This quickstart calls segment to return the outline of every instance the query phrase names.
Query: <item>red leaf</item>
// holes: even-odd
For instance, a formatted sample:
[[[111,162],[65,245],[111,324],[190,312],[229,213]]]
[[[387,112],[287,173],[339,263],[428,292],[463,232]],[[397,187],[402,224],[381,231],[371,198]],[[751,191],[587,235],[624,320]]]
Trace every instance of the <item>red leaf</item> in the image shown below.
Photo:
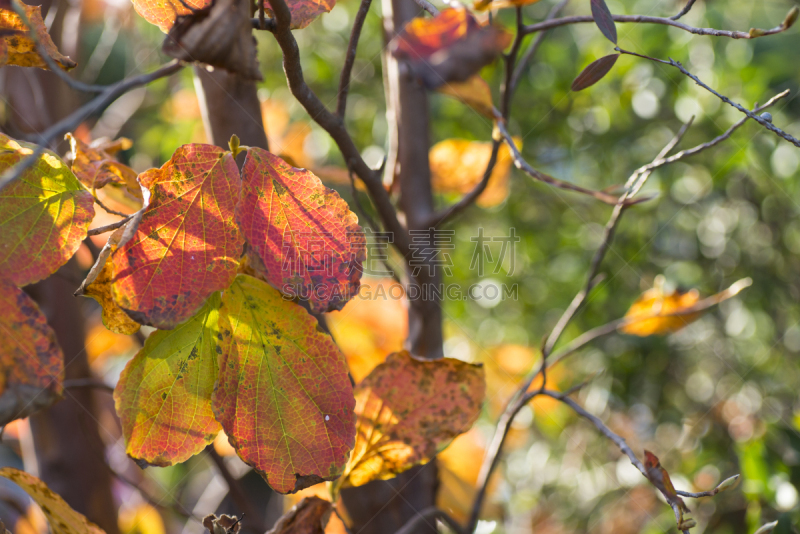
[[[59,400],[62,394],[63,354],[56,341],[55,335],[35,302],[10,281],[0,278],[0,335],[3,341],[0,345],[0,427],[15,419],[25,417]]]
[[[619,54],[612,54],[601,58],[591,63],[576,77],[571,86],[572,91],[579,91],[594,85],[608,73],[614,65],[619,57]]]
[[[126,444],[126,453],[141,465],[167,466],[184,461],[201,451],[214,440],[220,428],[211,409],[211,397],[218,372],[217,322],[220,297],[216,292],[193,318],[171,330],[158,330],[148,337],[143,348],[127,364],[114,391],[116,409],[121,421]]]
[[[611,13],[604,0],[591,0],[591,10],[594,21],[604,36],[613,43],[617,45],[617,33],[614,21]]]
[[[485,376],[481,366],[447,358],[431,361],[415,359],[406,351],[389,355],[385,362],[375,368],[356,389],[356,412],[358,416],[356,444],[346,470],[344,485],[359,486],[376,479],[388,479],[418,464],[426,463],[449,444],[452,439],[470,428],[479,415],[485,392]]]
[[[316,320],[301,307],[285,299],[266,283],[246,275],[238,275],[233,284],[224,292],[219,324],[222,341],[222,358],[219,378],[212,400],[214,413],[240,457],[260,473],[272,488],[281,493],[295,492],[325,480],[333,480],[342,474],[355,438],[354,397],[344,357],[330,336],[320,331]]]
[[[475,18],[464,8],[449,8],[432,18],[416,17],[407,24],[393,41],[392,52],[395,57],[406,62],[414,74],[430,89],[435,89],[449,82],[463,82],[469,79],[483,67],[491,63],[510,43],[512,35],[497,26],[481,26]]]
[[[237,220],[251,250],[252,267],[274,287],[289,296],[298,296],[308,300],[313,310],[321,312],[341,309],[348,300],[357,294],[362,272],[362,263],[366,257],[366,240],[355,216],[335,191],[324,186],[318,177],[309,171],[292,167],[280,158],[262,149],[250,148],[242,172],[243,180],[241,201],[236,210]]]
[[[239,172],[231,153],[212,145],[190,144],[179,148],[170,160],[159,169],[152,169],[138,176],[140,183],[150,191],[151,198],[134,238],[112,254],[113,270],[113,299],[137,322],[165,329],[173,328],[195,314],[212,293],[226,288],[235,276],[243,244],[243,239],[234,221],[234,211],[240,188]]]
[[[291,13],[291,29],[301,29],[306,27],[321,14],[331,11],[335,4],[335,0],[286,0]],[[269,4],[269,0],[265,0],[266,12],[272,17],[272,12]]]
[[[32,166],[27,169],[19,178],[0,191],[0,275],[8,278],[18,286],[28,285],[46,277],[66,263],[77,250],[86,236],[89,225],[94,216],[93,197],[79,182],[64,162],[53,152],[45,150]],[[0,172],[4,171],[25,158],[35,150],[36,145],[16,141],[0,133]]]

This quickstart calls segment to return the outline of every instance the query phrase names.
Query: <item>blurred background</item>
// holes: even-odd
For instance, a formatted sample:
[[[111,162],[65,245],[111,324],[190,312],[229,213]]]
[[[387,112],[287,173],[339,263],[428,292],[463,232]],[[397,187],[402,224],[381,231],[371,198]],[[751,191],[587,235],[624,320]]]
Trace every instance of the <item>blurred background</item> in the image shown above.
[[[587,330],[618,318],[660,274],[669,288],[696,288],[706,297],[749,275],[754,285],[674,335],[643,338],[612,334],[590,345],[548,374],[549,386],[563,390],[602,370],[575,398],[625,438],[639,457],[645,447],[658,455],[678,490],[703,491],[740,472],[740,485],[712,499],[690,500],[697,532],[752,533],[764,522],[781,519],[781,529],[800,524],[800,305],[800,150],[750,121],[719,146],[653,173],[643,192],[658,197],[627,211],[601,270],[606,276],[562,337],[562,345]],[[462,288],[516,287],[515,298],[445,299],[446,356],[485,364],[488,388],[484,412],[478,423],[440,455],[439,504],[459,520],[468,516],[481,459],[504,403],[538,360],[541,341],[581,286],[611,208],[596,201],[535,183],[512,167],[507,157],[479,203],[452,222],[447,254],[453,266],[446,282]],[[621,185],[636,168],[650,162],[686,120],[696,117],[679,148],[688,148],[716,137],[743,116],[672,68],[624,56],[607,77],[590,89],[574,94],[568,86],[586,64],[614,50],[593,24],[581,24],[551,30],[521,83],[513,103],[510,129],[530,164],[559,178],[598,190]],[[479,524],[478,533],[651,533],[675,531],[673,512],[618,450],[566,407],[541,398],[517,416]],[[236,456],[222,435],[209,451],[179,466],[141,470],[127,458],[110,394],[96,387],[92,392],[121,534],[200,534],[205,513],[237,511],[216,461],[224,462],[259,519],[269,523],[300,497],[277,497]],[[618,24],[620,46],[634,52],[678,60],[712,87],[748,108],[788,88],[793,93],[770,110],[777,126],[800,137],[798,30],[750,41],[698,36],[667,26]],[[79,63],[74,75],[83,82],[108,84],[133,73],[149,71],[167,60],[159,51],[164,35],[136,14],[128,0],[66,0],[50,7],[47,24],[61,23],[61,50]],[[127,94],[74,135],[86,140],[127,136],[134,144],[119,157],[139,172],[164,163],[181,144],[207,141],[190,68],[178,74]],[[270,33],[257,33],[260,65],[265,78],[258,92],[271,151],[312,170],[354,206],[350,185],[336,146],[291,97],[284,78],[279,48]],[[380,272],[380,262],[369,262],[366,283],[374,292],[328,315],[328,323],[358,382],[390,352],[401,349],[407,328],[404,300],[378,297],[373,290],[395,284]],[[346,125],[368,163],[378,166],[388,148],[381,60],[383,41],[379,1],[368,15],[353,73]],[[339,72],[358,1],[341,0],[333,10],[296,33],[307,82],[331,108],[335,103]],[[683,20],[692,26],[742,30],[777,27],[795,1],[700,0]],[[85,350],[92,373],[111,387],[146,335],[124,336],[106,331],[94,301],[81,299]],[[433,141],[460,139],[485,143],[491,138],[491,123],[458,101],[434,93],[430,97]],[[48,529],[42,515],[15,486],[0,480],[0,515],[14,534],[37,534]],[[24,419],[6,427],[0,443],[0,463],[38,472],[29,422]],[[28,108],[0,102],[2,131],[22,136],[54,100],[31,90]],[[436,170],[440,205],[452,203],[477,179],[473,163]],[[606,0],[613,14],[675,15],[684,2]],[[503,255],[494,241],[482,275],[472,263],[480,227],[487,237],[508,236],[512,228],[521,239]],[[7,66],[0,70],[5,95],[35,75]],[[523,8],[527,23],[542,20],[555,2],[545,0]],[[501,72],[496,64],[482,73],[497,95]],[[563,14],[589,14],[589,1],[572,0]],[[68,111],[88,97],[74,95],[57,101]],[[75,260],[81,270],[91,265],[91,252],[81,249]],[[501,10],[495,20],[513,29],[513,10]],[[332,519],[328,532],[344,532],[340,520]],[[95,219],[97,227],[117,219],[109,215]],[[124,203],[106,199],[115,209],[131,211]],[[303,493],[326,494],[323,485]],[[400,267],[391,250],[388,263]]]

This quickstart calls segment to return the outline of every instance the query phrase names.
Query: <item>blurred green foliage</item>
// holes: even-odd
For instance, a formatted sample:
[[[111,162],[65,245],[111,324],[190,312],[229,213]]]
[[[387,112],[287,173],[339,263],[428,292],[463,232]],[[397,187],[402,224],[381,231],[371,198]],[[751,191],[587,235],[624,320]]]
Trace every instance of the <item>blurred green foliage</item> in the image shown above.
[[[659,273],[674,287],[697,288],[706,296],[741,278],[753,277],[753,286],[678,333],[665,337],[637,338],[611,334],[565,361],[562,389],[601,369],[605,372],[577,395],[578,400],[628,439],[638,455],[644,446],[658,454],[679,489],[705,490],[737,472],[743,475],[739,486],[712,499],[689,500],[699,526],[692,532],[745,533],[780,517],[783,531],[800,522],[797,493],[800,488],[800,275],[800,151],[751,121],[720,146],[654,172],[643,192],[659,196],[626,212],[601,270],[605,277],[563,336],[563,342],[620,316]],[[563,179],[597,190],[623,184],[636,168],[651,161],[686,120],[696,118],[678,149],[709,141],[742,116],[670,67],[623,56],[606,79],[584,92],[571,93],[569,84],[587,63],[614,50],[592,23],[551,30],[522,80],[513,101],[510,131],[523,139],[523,154],[532,165]],[[514,169],[509,200],[494,209],[471,208],[448,227],[455,231],[451,282],[466,287],[482,280],[470,266],[478,226],[489,236],[507,235],[511,227],[522,237],[500,274],[486,274],[498,284],[518,284],[518,298],[492,306],[472,300],[446,301],[447,355],[478,361],[491,360],[494,347],[512,343],[536,348],[581,286],[612,208],[581,196],[536,183]],[[609,443],[566,410],[537,411],[516,425],[522,436],[509,445],[491,500],[506,511],[480,522],[480,532],[674,532],[672,511],[654,493]],[[618,23],[620,46],[634,52],[678,60],[712,87],[748,108],[788,88],[793,94],[770,110],[776,125],[800,137],[799,31],[753,40],[700,36],[664,26]],[[188,68],[179,76],[151,85],[119,131],[136,143],[126,156],[138,170],[165,162],[179,145],[197,139],[201,118],[185,110],[194,83]],[[346,124],[357,145],[377,164],[387,145],[381,58],[384,45],[380,2],[375,2],[367,19],[353,74]],[[347,0],[303,30],[296,32],[307,82],[329,108],[335,105],[339,71],[358,2]],[[683,21],[693,26],[743,30],[777,26],[795,2],[788,0],[761,2],[699,0]],[[96,80],[102,84],[165,61],[158,51],[163,34],[139,19],[133,28],[124,29]],[[454,138],[490,140],[492,124],[460,103],[440,95],[430,95],[432,141]],[[260,63],[265,77],[259,95],[283,104],[294,121],[307,120],[304,110],[291,98],[283,74],[279,49],[269,33],[258,34]],[[612,13],[671,16],[683,6],[675,1],[607,1]],[[312,148],[322,164],[341,165],[341,157],[325,135],[313,125]],[[542,20],[554,2],[546,0],[523,8],[526,23]],[[496,96],[501,74],[499,63],[482,72]],[[563,14],[589,14],[589,1],[572,0]],[[496,414],[488,410],[478,429],[490,438]],[[86,31],[84,49],[91,52],[101,32]],[[495,19],[513,29],[513,10],[502,10]],[[457,199],[447,195],[438,199],[443,206]]]

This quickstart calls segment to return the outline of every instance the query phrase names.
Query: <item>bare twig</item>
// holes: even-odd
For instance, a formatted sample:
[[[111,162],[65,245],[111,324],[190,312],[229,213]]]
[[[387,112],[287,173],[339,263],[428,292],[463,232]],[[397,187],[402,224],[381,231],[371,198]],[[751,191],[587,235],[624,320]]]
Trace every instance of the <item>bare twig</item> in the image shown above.
[[[688,0],[688,1],[684,8],[677,14],[671,17],[670,16],[670,20],[676,21],[688,13],[691,9],[696,1],[697,0]]]
[[[99,235],[111,231],[115,230],[122,226],[130,220],[134,215],[129,215],[113,223],[100,227],[88,230],[87,235],[90,236]]]
[[[262,30],[270,32],[274,32],[275,28],[275,20],[272,18],[266,18],[262,21],[260,17],[256,17],[251,19],[251,27],[256,30]]]
[[[538,34],[533,42],[518,63],[514,71],[510,85],[512,93],[516,88],[524,71],[528,66],[531,60],[538,50],[547,34],[546,30]],[[570,0],[562,0],[552,8],[545,19],[545,21],[553,20],[567,4]]]
[[[94,202],[100,206],[105,211],[110,214],[119,216],[123,217],[127,217],[130,215],[113,209],[109,207],[105,204],[97,197],[95,188],[91,192],[94,199]]]
[[[38,135],[37,143],[39,146],[27,157],[15,165],[6,170],[0,177],[0,190],[16,179],[33,164],[51,142],[65,133],[74,129],[87,118],[103,111],[120,96],[133,89],[147,84],[162,77],[169,76],[184,67],[180,61],[174,60],[149,73],[128,78],[109,86],[98,96],[46,130]]]
[[[212,444],[206,447],[207,454],[215,465],[228,486],[229,494],[233,502],[242,513],[250,518],[247,524],[252,524],[251,530],[262,533],[267,526],[264,515],[259,508],[253,506],[248,496],[239,479],[233,476],[225,463],[224,458],[217,453]]]
[[[290,28],[291,14],[285,0],[274,0],[270,2],[276,21],[274,35],[283,53],[284,69],[289,87],[293,95],[309,114],[311,118],[327,132],[337,145],[346,163],[366,186],[386,229],[394,234],[394,245],[405,258],[410,252],[408,234],[397,217],[395,209],[378,173],[374,172],[364,161],[344,125],[342,118],[330,112],[308,86],[305,81],[300,61],[299,48]]]
[[[409,520],[401,529],[397,530],[395,534],[411,534],[419,531],[420,523],[428,523],[432,520],[441,520],[451,529],[457,534],[463,534],[465,532],[460,524],[448,514],[444,511],[435,507],[430,507],[420,512],[416,513],[414,517]]]
[[[671,58],[667,61],[623,50],[618,47],[615,49],[622,54],[632,55],[675,67],[681,72],[692,80],[698,85],[716,96],[721,100],[735,108],[744,114],[749,118],[754,120],[780,137],[790,142],[800,148],[800,140],[792,136],[781,129],[773,125],[771,121],[760,116],[749,110],[725,96],[719,93],[701,81],[698,77],[687,70],[680,62],[676,61]]]
[[[748,39],[777,34],[787,30],[788,26],[783,24],[768,30],[732,31],[707,28],[696,28],[669,18],[641,15],[612,15],[613,21],[624,23],[643,23],[665,25],[671,26],[698,35],[725,37],[736,39]],[[525,33],[532,33],[572,24],[581,23],[590,23],[594,22],[593,16],[574,16],[564,17],[532,24],[525,27]]]
[[[433,16],[440,14],[439,10],[428,1],[426,0],[414,0],[417,5],[427,12]]]
[[[362,0],[354,21],[344,63],[340,77],[337,108],[336,114],[341,118],[345,117],[346,106],[353,66],[355,61],[357,48],[363,26],[371,4],[371,0]]]

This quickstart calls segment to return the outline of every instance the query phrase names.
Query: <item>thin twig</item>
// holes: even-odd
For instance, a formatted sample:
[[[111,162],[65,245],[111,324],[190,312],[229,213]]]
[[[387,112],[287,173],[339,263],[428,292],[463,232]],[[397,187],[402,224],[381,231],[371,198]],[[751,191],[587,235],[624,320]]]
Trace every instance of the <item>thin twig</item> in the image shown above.
[[[684,8],[677,14],[671,17],[670,16],[670,20],[676,21],[688,13],[691,9],[696,1],[697,0],[688,0],[688,1]]]
[[[127,217],[131,215],[113,209],[104,204],[96,195],[96,190],[93,188],[91,192],[94,199],[94,202],[100,206],[103,210],[110,214],[125,217]]]
[[[361,0],[360,6],[355,18],[348,45],[345,60],[340,77],[337,108],[336,114],[341,118],[344,118],[346,109],[347,100],[351,79],[351,75],[355,60],[358,44],[363,26],[371,4],[371,0]]]
[[[384,227],[394,235],[394,245],[405,258],[411,253],[408,233],[399,221],[396,211],[378,173],[374,171],[366,164],[345,127],[342,119],[329,111],[305,82],[300,59],[299,48],[291,30],[291,13],[285,0],[271,0],[271,5],[276,25],[273,33],[283,53],[284,69],[289,87],[293,95],[304,108],[312,119],[328,133],[337,145],[346,163],[365,185],[382,220]]]
[[[38,135],[37,143],[39,146],[27,157],[5,171],[0,177],[0,191],[16,179],[38,159],[52,141],[75,128],[87,118],[103,111],[113,102],[122,95],[133,89],[147,84],[162,77],[168,76],[183,68],[183,64],[178,60],[174,60],[160,67],[153,72],[128,78],[109,86],[98,96],[46,130]]]
[[[771,121],[761,117],[725,96],[719,93],[701,81],[698,77],[687,70],[680,62],[676,61],[671,58],[667,61],[623,50],[618,47],[616,48],[621,54],[632,55],[675,67],[681,72],[692,80],[698,85],[716,96],[724,102],[730,105],[757,122],[780,137],[790,142],[800,148],[800,140],[792,136],[781,129],[773,125]]]
[[[430,507],[417,513],[394,534],[412,534],[419,531],[420,523],[424,523],[429,524],[430,520],[441,520],[445,523],[457,534],[464,534],[463,527],[454,519],[444,511],[436,507]]]
[[[523,73],[538,50],[547,34],[547,31],[541,31],[536,37],[531,45],[518,63],[514,71],[510,85],[512,93],[515,91],[518,84]],[[570,0],[562,0],[558,4],[553,7],[545,19],[545,21],[553,20],[567,4]]]
[[[769,30],[759,30],[746,32],[740,31],[719,30],[710,28],[696,28],[669,18],[641,15],[612,15],[613,21],[624,23],[646,23],[672,26],[697,35],[724,37],[736,39],[748,39],[781,33],[789,28],[782,24]],[[578,23],[594,23],[593,16],[569,16],[527,25],[524,30],[527,34]]]
[[[88,230],[87,235],[90,236],[99,235],[111,231],[115,230],[122,226],[130,220],[133,216],[133,214],[125,216],[126,217],[115,222],[104,226]]]

